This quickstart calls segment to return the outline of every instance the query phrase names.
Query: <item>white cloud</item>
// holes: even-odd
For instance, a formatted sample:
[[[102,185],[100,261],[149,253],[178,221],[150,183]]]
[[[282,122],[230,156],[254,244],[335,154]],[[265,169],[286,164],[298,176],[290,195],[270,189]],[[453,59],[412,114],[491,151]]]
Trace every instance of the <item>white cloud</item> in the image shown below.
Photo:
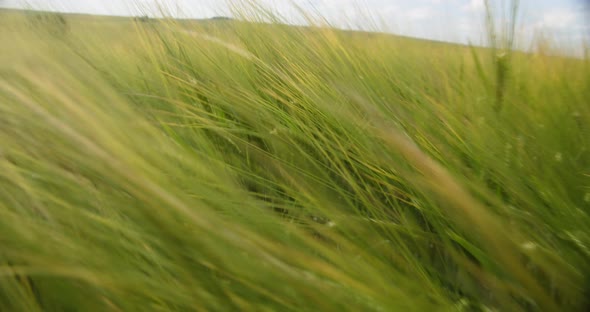
[[[474,12],[480,12],[485,10],[485,5],[484,0],[470,0],[469,3],[463,6],[463,10]]]
[[[563,38],[581,38],[588,35],[590,25],[584,22],[584,13],[566,9],[555,9],[557,10],[547,11],[541,14],[529,24],[525,26],[519,31],[524,34],[527,33],[530,35],[537,33],[542,33],[548,35],[552,35]]]
[[[583,42],[590,42],[590,26],[586,20],[586,13],[582,10],[577,10],[574,8],[554,8],[551,10],[547,10],[538,14],[525,25],[518,30],[518,34],[522,43],[529,46],[535,46],[539,42],[545,43],[549,42],[556,47],[560,48],[569,55],[580,56],[584,54]]]
[[[434,14],[434,10],[430,7],[421,7],[417,8],[411,9],[405,14],[410,21],[419,20],[420,20],[432,17]]]
[[[389,4],[380,11],[380,14],[384,15],[397,14],[400,12],[400,7],[396,5]]]
[[[577,15],[574,11],[563,9],[547,12],[543,14],[541,20],[535,25],[543,28],[558,29],[562,29],[572,27],[576,23]]]

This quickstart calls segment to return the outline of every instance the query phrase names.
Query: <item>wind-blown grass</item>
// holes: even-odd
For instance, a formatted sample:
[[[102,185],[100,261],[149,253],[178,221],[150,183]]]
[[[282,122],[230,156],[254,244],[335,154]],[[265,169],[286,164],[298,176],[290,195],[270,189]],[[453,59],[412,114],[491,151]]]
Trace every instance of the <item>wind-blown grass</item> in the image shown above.
[[[49,38],[23,26],[23,17],[11,16],[11,31],[1,32],[0,42],[13,42],[0,58],[0,311],[182,311],[186,310],[353,311],[473,311],[494,309],[503,311],[582,310],[586,307],[590,253],[590,140],[590,66],[587,60],[511,52],[499,62],[495,51],[404,39],[382,34],[353,33],[324,28],[302,28],[235,21],[203,22],[154,21],[133,24],[122,20],[94,20],[90,17],[69,17],[70,31],[65,37]],[[498,70],[502,70],[501,95],[498,99]]]

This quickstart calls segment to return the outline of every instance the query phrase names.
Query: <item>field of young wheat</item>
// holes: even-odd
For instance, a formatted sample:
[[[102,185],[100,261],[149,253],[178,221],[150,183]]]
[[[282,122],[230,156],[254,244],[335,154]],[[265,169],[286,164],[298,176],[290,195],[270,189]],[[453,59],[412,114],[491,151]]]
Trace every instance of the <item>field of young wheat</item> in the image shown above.
[[[49,18],[8,10],[0,11],[0,311],[586,311],[590,287],[590,59],[559,57],[547,50],[532,54],[511,51],[501,44],[487,49],[417,40],[378,33],[348,32],[322,27],[298,27],[257,22],[255,13],[249,20],[184,21],[72,16]]]

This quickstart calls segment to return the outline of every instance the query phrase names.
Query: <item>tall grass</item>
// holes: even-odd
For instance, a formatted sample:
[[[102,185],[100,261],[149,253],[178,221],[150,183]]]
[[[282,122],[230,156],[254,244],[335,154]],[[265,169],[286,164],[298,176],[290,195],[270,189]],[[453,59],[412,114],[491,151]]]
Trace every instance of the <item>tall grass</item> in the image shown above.
[[[247,311],[481,311],[580,311],[588,307],[590,176],[590,67],[588,60],[511,52],[507,59],[490,50],[419,41],[380,34],[344,32],[325,27],[306,28],[242,21],[189,22],[167,20],[133,23],[129,20],[70,16],[68,35],[58,40],[26,27],[26,17],[2,11],[5,32],[0,31],[0,42],[11,42],[0,59],[0,311]],[[265,21],[273,14],[259,9],[244,13],[250,20]]]

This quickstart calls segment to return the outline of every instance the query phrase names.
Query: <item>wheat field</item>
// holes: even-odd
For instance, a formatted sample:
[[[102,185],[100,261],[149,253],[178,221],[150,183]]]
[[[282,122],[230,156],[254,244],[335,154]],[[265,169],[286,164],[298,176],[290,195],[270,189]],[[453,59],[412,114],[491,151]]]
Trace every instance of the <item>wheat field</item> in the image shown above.
[[[286,26],[268,12],[259,8],[243,12],[244,19],[186,21],[66,15],[2,10],[0,18],[0,311],[585,311],[590,304],[590,59],[560,57],[547,49],[532,53],[516,52],[502,42],[493,48],[472,47],[413,39],[380,33],[342,31],[319,24],[313,27]]]

